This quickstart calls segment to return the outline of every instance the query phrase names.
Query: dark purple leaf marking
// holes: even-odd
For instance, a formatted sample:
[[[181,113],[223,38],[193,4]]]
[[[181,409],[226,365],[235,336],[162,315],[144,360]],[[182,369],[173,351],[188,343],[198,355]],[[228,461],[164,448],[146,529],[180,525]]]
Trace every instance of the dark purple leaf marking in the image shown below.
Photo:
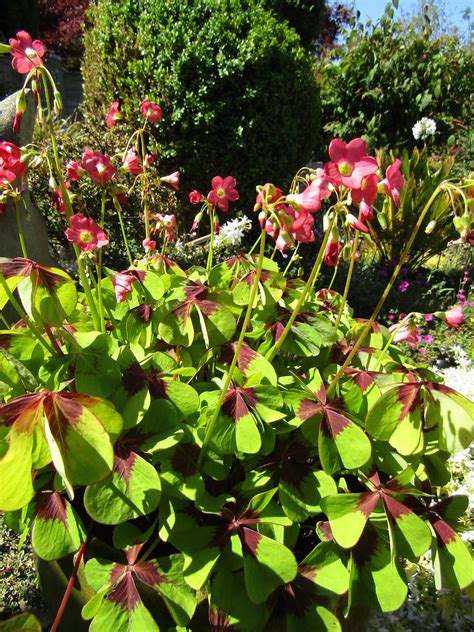
[[[119,605],[130,613],[131,613],[136,606],[141,603],[141,599],[135,584],[133,580],[132,573],[125,565],[116,565],[112,573],[111,580],[112,582],[114,578],[114,570],[119,577],[124,574],[122,578],[107,597],[108,600]]]
[[[64,440],[64,432],[67,427],[76,425],[81,416],[83,407],[82,405],[74,401],[74,397],[75,393],[49,393],[44,400],[44,408],[49,424],[52,433],[55,438],[61,442]]]
[[[246,527],[242,527],[238,532],[242,545],[243,553],[258,558],[258,545],[262,538],[262,537],[256,530],[250,529]]]
[[[208,616],[211,632],[223,632],[226,630],[231,630],[235,628],[230,622],[230,616],[218,609],[213,608],[208,610]]]
[[[171,464],[174,470],[185,478],[192,476],[198,472],[197,462],[200,450],[196,444],[188,443],[182,443],[177,446],[171,459]]]
[[[305,421],[313,417],[317,414],[323,411],[323,407],[320,403],[310,399],[303,399],[300,403],[297,412],[297,417]]]
[[[368,389],[370,385],[374,383],[376,376],[380,374],[380,372],[376,371],[361,370],[352,368],[347,368],[346,373],[352,376],[355,384],[359,387],[362,392],[364,392]]]
[[[193,283],[195,284],[185,286],[183,289],[187,299],[173,311],[175,315],[182,318],[185,325],[190,315],[191,309],[193,305],[197,306],[205,316],[209,316],[216,312],[220,309],[220,305],[213,301],[207,299],[208,293],[208,289],[200,283]]]
[[[437,536],[438,546],[446,546],[457,539],[457,535],[456,533],[444,520],[438,519],[430,514],[429,519]]]
[[[272,469],[280,473],[280,480],[290,483],[292,486],[301,491],[301,487],[304,480],[311,472],[312,468],[310,461],[310,450],[296,440],[289,441],[282,439],[276,439],[275,448],[273,452],[265,458],[263,463],[258,466],[260,468]]]
[[[144,389],[147,381],[147,377],[145,372],[138,362],[134,361],[129,367],[127,367],[123,373],[122,380],[122,384],[129,395],[134,395]]]
[[[118,444],[116,448],[114,460],[113,472],[117,474],[121,478],[123,478],[127,486],[129,482],[134,464],[138,456],[137,454],[124,444]]]
[[[0,420],[8,426],[15,424],[15,431],[32,434],[36,419],[36,413],[38,408],[42,407],[45,398],[49,392],[44,390],[38,393],[24,395],[16,398],[6,404],[0,405]]]
[[[420,395],[421,383],[406,383],[408,384],[403,384],[397,387],[397,395],[399,400],[402,404],[402,409],[400,418],[400,422],[410,413],[420,407],[421,400],[420,399]]]
[[[13,258],[8,261],[4,262],[0,262],[0,274],[6,279],[13,277],[20,276],[26,277],[29,276],[34,265],[34,262],[28,259],[22,258]]]
[[[339,411],[331,406],[327,405],[324,408],[324,412],[323,419],[320,426],[322,434],[331,438],[335,439],[339,433],[343,432],[350,424],[350,420]]]
[[[164,583],[168,581],[164,575],[159,573],[157,568],[152,562],[148,561],[144,561],[134,566],[133,570],[137,578],[143,583],[151,587]]]
[[[358,503],[357,504],[357,508],[367,519],[371,514],[377,505],[379,498],[379,492],[364,492],[360,494]]]
[[[376,553],[378,545],[378,537],[375,528],[369,524],[362,534],[358,542],[352,550],[352,555],[356,564],[360,567],[369,562]]]
[[[151,319],[153,315],[153,310],[151,306],[149,304],[143,303],[136,308],[136,311],[137,315],[143,322],[148,323]]]
[[[404,515],[409,515],[414,513],[410,509],[400,502],[386,494],[382,494],[382,499],[384,506],[385,511],[387,515],[392,522],[398,520]]]
[[[307,569],[303,566],[299,566],[297,577],[291,583],[287,584],[282,588],[285,604],[285,608],[288,613],[300,618],[304,617],[305,613],[317,600],[317,589],[312,578],[315,574],[315,570]]]
[[[222,408],[223,412],[236,423],[244,416],[250,413],[250,409],[254,409],[258,402],[258,398],[254,389],[231,385],[226,394]]]
[[[67,509],[65,500],[58,492],[53,492],[51,493],[43,493],[37,496],[35,501],[37,506],[36,513],[36,518],[44,520],[55,520],[63,524],[67,530]]]

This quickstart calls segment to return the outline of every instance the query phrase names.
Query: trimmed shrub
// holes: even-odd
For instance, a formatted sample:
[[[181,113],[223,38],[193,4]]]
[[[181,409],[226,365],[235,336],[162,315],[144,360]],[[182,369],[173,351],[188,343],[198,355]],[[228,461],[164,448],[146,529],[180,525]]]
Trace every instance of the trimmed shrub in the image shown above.
[[[312,150],[319,145],[319,92],[312,73],[312,58],[301,45],[298,35],[284,22],[280,22],[258,3],[244,0],[200,0],[196,2],[177,0],[125,0],[120,3],[109,0],[100,0],[88,10],[93,27],[85,37],[84,81],[86,110],[102,119],[113,100],[119,100],[127,122],[132,129],[139,121],[139,105],[142,98],[159,101],[164,111],[164,119],[157,132],[165,168],[183,170],[185,192],[200,187],[206,192],[210,178],[217,174],[235,176],[239,182],[243,207],[252,204],[255,194],[253,187],[245,189],[245,183],[263,183],[271,180],[285,187],[295,170],[311,157]]]

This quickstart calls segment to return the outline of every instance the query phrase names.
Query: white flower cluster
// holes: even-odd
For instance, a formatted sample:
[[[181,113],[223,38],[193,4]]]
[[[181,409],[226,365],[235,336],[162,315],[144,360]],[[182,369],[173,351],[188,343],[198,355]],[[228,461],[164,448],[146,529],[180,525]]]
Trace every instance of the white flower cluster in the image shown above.
[[[426,140],[429,136],[433,136],[436,132],[436,122],[432,119],[424,117],[420,120],[413,126],[412,131],[415,140]]]
[[[251,228],[251,220],[245,215],[240,218],[235,218],[223,224],[220,228],[219,234],[215,236],[214,243],[216,247],[223,247],[225,246],[236,247],[240,245],[245,232]]]

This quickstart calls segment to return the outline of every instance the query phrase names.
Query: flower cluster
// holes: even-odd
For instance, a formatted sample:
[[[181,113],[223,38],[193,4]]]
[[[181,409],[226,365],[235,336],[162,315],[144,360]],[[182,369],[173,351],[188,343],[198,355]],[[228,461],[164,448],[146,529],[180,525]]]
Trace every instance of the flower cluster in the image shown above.
[[[432,118],[424,117],[416,122],[412,129],[413,136],[415,140],[426,140],[430,136],[434,136],[436,132],[436,123]]]

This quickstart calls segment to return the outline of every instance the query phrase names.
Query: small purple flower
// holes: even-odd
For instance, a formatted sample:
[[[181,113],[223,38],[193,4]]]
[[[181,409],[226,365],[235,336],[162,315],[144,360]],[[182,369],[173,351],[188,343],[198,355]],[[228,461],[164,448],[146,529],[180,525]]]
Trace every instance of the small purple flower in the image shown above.
[[[456,294],[456,298],[462,303],[464,303],[466,302],[466,298],[465,294],[461,293],[457,293],[459,294]]]
[[[399,317],[401,321],[402,320],[405,319],[407,315],[407,314],[403,312],[404,313],[400,313]]]
[[[433,320],[433,314],[429,313],[424,315],[424,320],[427,322],[429,322]]]
[[[394,314],[390,314],[387,316],[388,320],[393,321],[395,317],[395,315]]]
[[[410,285],[410,282],[406,281],[402,281],[399,285],[398,288],[400,292],[406,292]]]
[[[431,343],[433,340],[433,336],[430,334],[428,334],[423,337],[424,342],[429,343]]]

